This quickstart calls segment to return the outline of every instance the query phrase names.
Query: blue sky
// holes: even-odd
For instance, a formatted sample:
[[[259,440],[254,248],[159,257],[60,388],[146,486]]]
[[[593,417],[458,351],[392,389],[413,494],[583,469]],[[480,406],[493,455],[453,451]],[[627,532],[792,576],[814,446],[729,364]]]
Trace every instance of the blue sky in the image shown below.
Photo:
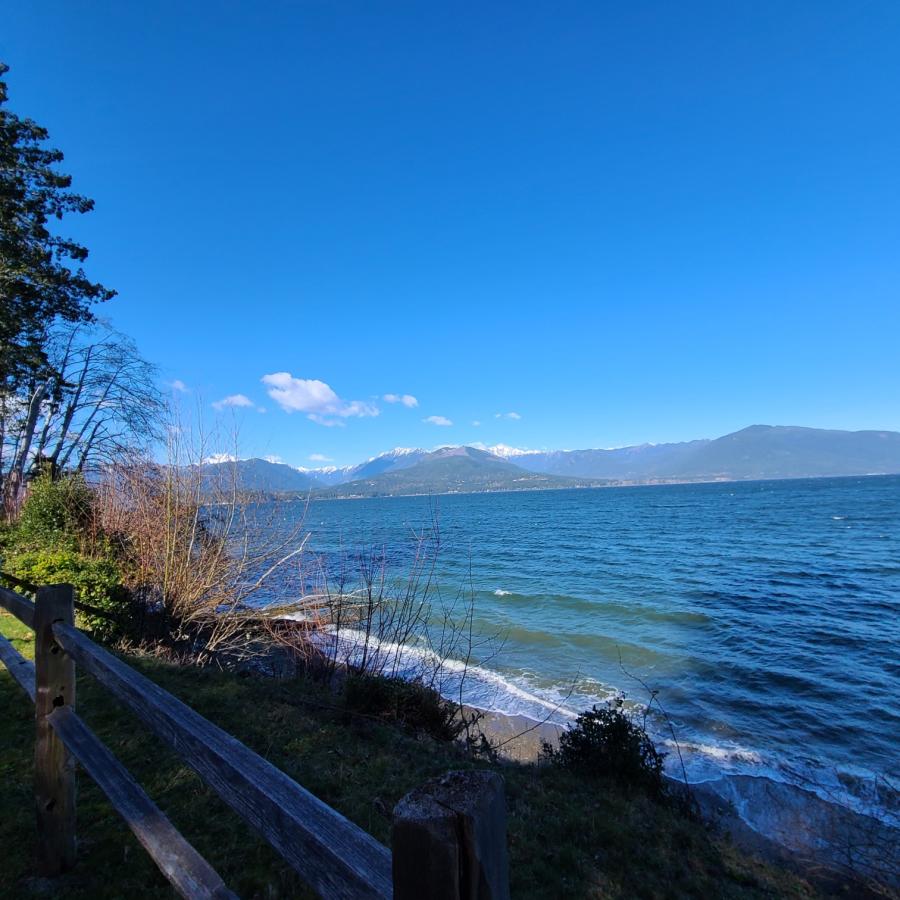
[[[182,401],[240,424],[242,454],[272,454],[308,466],[311,455],[349,463],[391,447],[481,441],[531,447],[587,447],[716,436],[752,423],[900,429],[900,9],[895,2],[631,3],[217,3],[7,2],[1,4],[0,56],[10,64],[11,107],[47,126],[80,190],[97,200],[96,212],[65,227],[91,246],[90,273],[120,292],[104,311],[172,381],[187,386]],[[215,410],[212,404],[240,395],[249,405]]]

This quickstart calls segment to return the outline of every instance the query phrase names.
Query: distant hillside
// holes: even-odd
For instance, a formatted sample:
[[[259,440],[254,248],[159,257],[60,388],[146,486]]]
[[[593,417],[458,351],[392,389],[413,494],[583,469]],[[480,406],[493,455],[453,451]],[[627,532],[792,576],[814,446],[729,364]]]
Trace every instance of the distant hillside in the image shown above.
[[[712,476],[736,479],[783,478],[900,473],[900,433],[884,431],[860,431],[856,432],[807,428],[803,427],[755,425],[709,442],[699,448],[672,470],[675,476]]]
[[[609,450],[580,450],[525,453],[512,457],[517,465],[529,470],[561,475],[628,481],[722,479],[731,480],[900,473],[900,432],[864,431],[855,432],[787,426],[755,425],[717,439],[654,445],[645,445]]]
[[[413,448],[396,448],[358,464],[339,467],[331,466],[316,468],[301,468],[297,469],[308,476],[318,485],[323,487],[337,485],[358,479],[374,476],[386,472],[411,466],[427,455],[429,451]]]
[[[380,473],[367,478],[357,479],[336,487],[317,492],[319,496],[339,497],[384,496],[392,495],[560,488],[579,486],[579,480],[529,472],[488,452],[469,447],[442,448],[424,455],[412,465]]]
[[[653,445],[649,444],[613,449],[595,449],[564,451],[530,452],[509,457],[515,464],[527,470],[565,476],[632,481],[667,476],[688,460],[701,448],[708,444],[708,440],[697,440],[689,442]]]
[[[354,466],[301,469],[257,458],[204,465],[206,483],[230,486],[236,477],[239,490],[271,494],[306,493],[336,497],[556,488],[614,483],[645,483],[657,481],[738,480],[900,473],[900,433],[885,431],[838,431],[789,426],[755,425],[717,439],[621,448],[562,451],[522,451],[500,446],[487,450],[466,447],[444,448],[434,451],[399,447]]]
[[[352,481],[374,477],[384,473],[405,469],[415,465],[430,455],[428,451],[420,449],[396,448],[373,458],[350,469],[346,481]]]
[[[287,493],[306,492],[321,485],[312,477],[288,465],[257,458],[243,460],[229,461],[203,464],[202,470],[204,489],[208,492],[219,490],[228,490],[235,486],[239,491],[257,493]]]

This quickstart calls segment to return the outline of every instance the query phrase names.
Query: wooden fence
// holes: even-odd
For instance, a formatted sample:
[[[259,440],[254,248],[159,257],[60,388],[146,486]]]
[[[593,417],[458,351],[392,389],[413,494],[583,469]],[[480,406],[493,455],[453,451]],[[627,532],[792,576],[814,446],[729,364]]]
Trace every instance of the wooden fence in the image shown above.
[[[75,761],[94,779],[164,875],[184,898],[232,898],[236,896],[180,833],[121,764],[75,712],[76,664],[84,669],[185,760],[227,804],[269,842],[319,896],[331,898],[396,898],[400,900],[503,900],[508,897],[504,784],[498,774],[485,771],[452,772],[412,792],[395,807],[392,834],[393,853],[256,753],[88,638],[74,626],[75,593],[69,584],[36,588],[36,602],[0,586],[0,605],[35,632],[35,662],[28,661],[0,634],[0,659],[35,704],[35,753],[34,788],[37,816],[38,873],[51,878],[71,868],[76,862],[75,813]]]

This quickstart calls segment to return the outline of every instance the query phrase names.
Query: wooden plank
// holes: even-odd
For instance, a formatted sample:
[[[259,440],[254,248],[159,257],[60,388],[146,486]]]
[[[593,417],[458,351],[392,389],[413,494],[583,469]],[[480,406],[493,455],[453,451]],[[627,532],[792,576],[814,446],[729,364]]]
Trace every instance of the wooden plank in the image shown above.
[[[8,589],[0,586],[0,605],[17,618],[28,627],[34,629],[35,604],[27,598]]]
[[[76,600],[74,605],[76,610],[113,622],[119,621],[119,618],[110,612],[87,603]]]
[[[33,702],[35,701],[35,669],[34,664],[19,653],[8,639],[0,634],[0,658],[14,678],[27,693]]]
[[[388,849],[247,747],[81,634],[70,625],[58,624],[53,628],[58,641],[74,659],[134,712],[155,733],[177,751],[227,804],[256,829],[321,896],[339,898],[388,898],[392,896],[391,856]]]
[[[74,618],[72,585],[57,585],[38,588],[34,617],[36,690],[35,705],[36,728],[34,785],[38,831],[38,870],[41,875],[54,876],[71,868],[75,864],[76,850],[75,827],[75,760],[50,725],[48,717],[56,708],[75,707],[75,663],[56,642],[53,631],[54,621],[71,626]]]
[[[184,898],[236,898],[212,867],[185,839],[110,751],[84,723],[70,707],[59,707],[47,717],[51,726],[79,762],[99,786],[165,876]]]
[[[16,587],[31,593],[36,593],[37,587],[32,583],[13,575],[10,573],[0,571],[0,579],[4,580]],[[0,564],[2,564],[2,560],[0,560]]]
[[[407,794],[395,807],[392,831],[394,900],[509,900],[506,812],[504,781],[498,773],[486,770],[450,771]]]

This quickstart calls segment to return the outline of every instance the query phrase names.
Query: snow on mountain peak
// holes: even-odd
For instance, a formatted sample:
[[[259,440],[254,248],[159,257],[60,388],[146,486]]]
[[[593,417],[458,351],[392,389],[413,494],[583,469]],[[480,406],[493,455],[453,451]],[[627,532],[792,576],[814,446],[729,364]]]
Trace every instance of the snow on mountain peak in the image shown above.
[[[506,459],[532,454],[539,451],[514,447],[502,443],[490,446],[478,446],[478,449],[483,449],[498,457]]]

